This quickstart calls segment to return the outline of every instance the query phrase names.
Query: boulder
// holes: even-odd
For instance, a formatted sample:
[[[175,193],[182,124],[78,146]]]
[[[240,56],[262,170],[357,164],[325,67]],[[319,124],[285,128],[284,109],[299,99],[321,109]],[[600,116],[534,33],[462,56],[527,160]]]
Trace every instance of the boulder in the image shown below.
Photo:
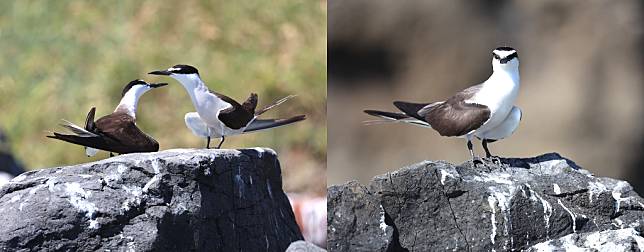
[[[441,161],[426,161],[389,173],[375,177],[367,187],[354,182],[329,187],[328,248],[332,251],[442,251],[447,250],[496,251],[538,249],[544,247],[565,248],[565,244],[575,244],[579,247],[599,247],[601,242],[593,242],[611,240],[617,247],[629,252],[631,247],[642,245],[640,232],[644,223],[644,201],[627,182],[609,178],[596,177],[555,152],[532,158],[516,158],[502,159],[497,162],[490,160],[476,166],[469,162],[459,165],[455,165]],[[574,243],[566,243],[567,239],[574,239]]]
[[[287,248],[286,252],[324,252],[327,251],[319,247],[314,244],[307,241],[295,241]]]
[[[27,172],[15,178],[0,189],[0,251],[28,250],[33,251],[261,251],[283,251],[294,241],[302,239],[288,200],[282,189],[280,165],[275,152],[269,149],[256,148],[237,150],[203,150],[179,149],[160,152],[122,155],[92,163]]]

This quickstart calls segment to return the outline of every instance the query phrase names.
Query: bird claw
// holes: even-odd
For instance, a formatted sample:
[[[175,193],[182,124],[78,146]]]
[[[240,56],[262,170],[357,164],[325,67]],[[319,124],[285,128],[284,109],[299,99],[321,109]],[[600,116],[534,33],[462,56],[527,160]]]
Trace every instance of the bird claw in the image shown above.
[[[495,164],[500,165],[502,164],[501,159],[499,156],[487,156],[486,159],[487,160]]]
[[[477,157],[474,157],[472,160],[474,166],[477,167],[479,164],[482,165],[484,164],[484,162],[481,158]]]

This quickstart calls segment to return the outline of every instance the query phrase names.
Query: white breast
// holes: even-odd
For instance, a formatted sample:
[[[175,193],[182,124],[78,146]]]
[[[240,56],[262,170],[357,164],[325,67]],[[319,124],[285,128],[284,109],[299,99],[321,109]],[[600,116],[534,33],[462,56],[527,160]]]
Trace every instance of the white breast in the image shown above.
[[[468,102],[480,104],[487,106],[490,111],[490,119],[486,122],[478,129],[475,131],[482,132],[495,128],[505,120],[513,106],[519,91],[519,83],[518,79],[506,74],[493,74],[483,85],[482,87],[476,95],[467,101]]]

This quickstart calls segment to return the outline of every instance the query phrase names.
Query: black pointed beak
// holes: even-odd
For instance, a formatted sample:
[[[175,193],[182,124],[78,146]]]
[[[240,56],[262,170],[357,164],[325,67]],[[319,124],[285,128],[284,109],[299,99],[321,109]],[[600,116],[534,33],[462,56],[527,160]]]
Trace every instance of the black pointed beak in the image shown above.
[[[153,71],[148,73],[148,74],[155,75],[170,75],[173,73],[167,70],[160,70],[158,71]]]
[[[168,85],[168,83],[151,83],[147,85],[152,88],[156,88]]]

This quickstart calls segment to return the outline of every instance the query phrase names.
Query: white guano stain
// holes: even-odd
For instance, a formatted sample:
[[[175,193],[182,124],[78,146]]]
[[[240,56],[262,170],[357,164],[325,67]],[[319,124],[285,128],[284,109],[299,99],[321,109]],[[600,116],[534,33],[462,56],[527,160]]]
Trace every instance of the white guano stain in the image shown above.
[[[607,191],[608,191],[607,187],[602,183],[593,181],[588,183],[589,203],[593,204],[592,203],[595,196]]]
[[[450,173],[450,172],[447,171],[442,169],[439,169],[441,174],[441,181],[440,181],[442,185],[445,185],[445,182],[447,177],[455,178],[455,175]]]
[[[540,202],[542,204],[543,212],[543,216],[545,224],[546,236],[546,238],[549,238],[549,229],[550,225],[549,221],[553,211],[551,204],[532,189],[530,185],[526,183],[525,186],[529,189],[530,193],[530,199],[536,202]]]
[[[559,205],[561,205],[564,210],[568,212],[571,217],[572,221],[573,234],[574,233],[576,233],[576,214],[569,209],[562,203],[561,199],[557,199]]]
[[[562,193],[560,188],[558,184],[553,184],[553,190],[555,194],[560,194]]]
[[[95,204],[88,201],[91,195],[91,191],[85,191],[79,183],[71,182],[73,183],[65,183],[65,193],[69,197],[68,202],[80,212],[85,214],[85,215],[89,220],[89,227],[96,229],[100,226],[98,222],[94,219],[98,210]]]
[[[384,234],[386,231],[386,227],[388,226],[385,222],[385,212],[383,207],[381,206],[383,205],[379,205],[380,209],[380,219],[379,226],[380,228],[383,232]]]
[[[492,212],[491,215],[491,225],[492,225],[490,237],[492,244],[495,244],[495,238],[497,233],[496,220],[496,205],[497,201],[495,197],[491,195],[487,197],[487,200]]]

